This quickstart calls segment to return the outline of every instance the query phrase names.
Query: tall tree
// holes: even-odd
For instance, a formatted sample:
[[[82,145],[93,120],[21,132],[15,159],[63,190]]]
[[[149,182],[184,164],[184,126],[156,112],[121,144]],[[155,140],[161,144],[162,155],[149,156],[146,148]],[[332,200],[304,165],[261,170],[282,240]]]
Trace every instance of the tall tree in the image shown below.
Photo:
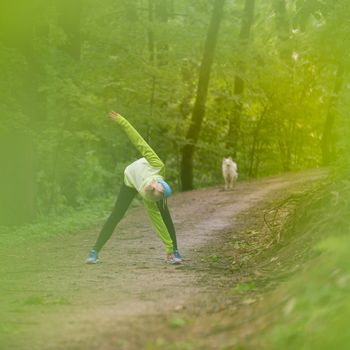
[[[155,16],[159,23],[163,24],[161,25],[165,25],[168,21],[170,14],[170,7],[169,0],[156,0],[155,7]],[[167,62],[167,53],[169,48],[168,44],[164,38],[158,38],[157,45],[157,62],[158,66],[164,66]]]
[[[148,40],[149,62],[152,67],[151,82],[150,111],[150,118],[153,114],[153,109],[155,100],[156,78],[154,70],[157,65],[159,67],[166,64],[166,53],[168,50],[168,45],[162,37],[161,41],[158,37],[156,37],[154,28],[156,24],[160,23],[166,26],[169,16],[169,4],[168,0],[148,0]],[[149,134],[150,130],[148,126],[147,134]]]
[[[343,67],[340,63],[337,68],[334,86],[333,93],[329,102],[329,105],[325,121],[324,126],[321,144],[322,155],[322,159],[323,165],[328,165],[334,161],[334,148],[333,137],[332,137],[334,126],[336,114],[336,104],[338,100],[338,96],[342,88],[344,71]]]
[[[154,23],[154,0],[148,0],[148,32],[147,30],[148,42],[149,60],[152,65],[153,65],[155,57],[155,52],[154,35],[154,31],[153,27]]]
[[[324,24],[323,29],[319,33],[323,47],[321,51],[326,59],[324,61],[336,68],[331,69],[335,74],[334,85],[329,97],[328,106],[323,127],[321,142],[322,165],[330,165],[335,159],[335,151],[334,132],[337,113],[337,104],[339,95],[344,85],[343,81],[348,69],[347,61],[349,58],[347,51],[350,29],[346,24],[350,11],[350,7],[347,1],[330,2],[315,0],[305,1],[300,1],[295,21],[302,31],[307,31],[307,24],[312,15],[315,18],[323,18]]]
[[[196,144],[198,140],[201,127],[205,112],[205,107],[207,96],[211,69],[213,64],[215,48],[217,43],[220,24],[223,16],[223,9],[225,0],[215,0],[211,19],[205,44],[203,56],[200,68],[196,98],[192,114],[191,122],[186,137],[186,142],[182,150],[181,177],[182,190],[184,191],[193,189],[193,158]]]
[[[81,48],[81,43],[80,28],[82,5],[82,0],[57,0],[58,17],[59,23],[62,28],[65,32],[66,38],[64,49],[69,56],[76,60],[80,60]]]
[[[275,15],[276,27],[277,35],[279,40],[280,50],[280,54],[283,59],[289,60],[290,56],[290,49],[288,43],[289,40],[290,26],[289,20],[286,7],[286,0],[273,0],[273,4]]]
[[[65,41],[61,48],[62,52],[68,59],[69,64],[58,66],[57,69],[62,69],[61,74],[62,79],[72,72],[66,72],[66,68],[72,66],[76,67],[79,63],[81,54],[81,37],[80,33],[81,29],[82,4],[82,0],[71,1],[69,0],[56,0],[56,7],[58,24],[65,34]],[[51,184],[48,207],[49,205],[49,211],[54,212],[57,210],[58,195],[57,193],[59,168],[61,168],[62,148],[64,141],[64,134],[67,129],[71,119],[71,113],[66,111],[62,119],[62,123],[57,123],[61,125],[52,158],[52,167],[50,176]]]
[[[273,0],[273,5],[275,16],[276,32],[278,40],[277,44],[279,51],[279,55],[287,70],[290,70],[292,61],[291,58],[292,52],[289,35],[290,31],[290,25],[289,18],[287,13],[286,0]],[[280,134],[279,144],[282,167],[284,171],[290,171],[291,167],[292,151],[295,140],[294,134],[296,129],[297,120],[297,116],[295,113],[292,118],[288,116],[284,127],[286,132]]]
[[[229,121],[229,128],[227,138],[226,147],[231,155],[236,158],[237,152],[237,147],[240,133],[240,129],[242,109],[242,97],[244,89],[244,81],[242,77],[245,67],[244,57],[240,61],[237,68],[240,74],[236,74],[234,82],[234,104],[232,113],[231,117]],[[246,0],[243,15],[241,27],[239,37],[240,48],[245,52],[249,41],[251,29],[253,23],[254,17],[255,0]]]

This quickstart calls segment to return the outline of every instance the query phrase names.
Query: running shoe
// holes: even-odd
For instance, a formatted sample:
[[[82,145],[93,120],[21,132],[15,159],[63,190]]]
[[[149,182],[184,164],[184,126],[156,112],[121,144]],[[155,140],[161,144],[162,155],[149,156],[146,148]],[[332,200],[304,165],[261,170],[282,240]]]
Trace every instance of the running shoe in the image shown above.
[[[183,259],[182,258],[182,257],[177,249],[175,250],[174,250],[173,254],[174,258],[177,262],[181,263]]]
[[[166,263],[171,264],[181,264],[182,260],[181,259],[177,259],[174,254],[170,253],[168,253],[166,259]]]
[[[88,258],[87,256],[86,263],[89,264],[96,264],[99,260],[98,256],[98,252],[96,250],[92,249],[89,253]]]

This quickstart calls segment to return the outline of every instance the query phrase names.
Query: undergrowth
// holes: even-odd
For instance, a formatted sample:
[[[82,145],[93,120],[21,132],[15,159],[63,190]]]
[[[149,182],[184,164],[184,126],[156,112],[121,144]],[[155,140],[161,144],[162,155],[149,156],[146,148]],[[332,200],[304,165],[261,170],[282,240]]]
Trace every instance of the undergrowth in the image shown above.
[[[101,198],[83,206],[79,209],[66,210],[65,214],[63,215],[42,216],[34,223],[16,227],[12,227],[0,226],[0,237],[2,246],[10,244],[16,244],[20,242],[42,240],[51,237],[77,233],[85,229],[89,228],[102,222],[109,214],[116,198],[108,197],[104,198]],[[131,206],[134,207],[140,205],[140,199],[136,197]]]
[[[285,300],[280,311],[279,321],[264,336],[268,349],[306,349],[350,349],[350,334],[348,327],[350,316],[350,260],[349,256],[350,238],[350,177],[342,177],[323,185],[323,188],[313,192],[303,199],[294,215],[287,220],[283,239],[289,241],[305,235],[310,237],[311,250],[314,258],[305,263],[304,267],[285,284],[276,290],[274,297]]]

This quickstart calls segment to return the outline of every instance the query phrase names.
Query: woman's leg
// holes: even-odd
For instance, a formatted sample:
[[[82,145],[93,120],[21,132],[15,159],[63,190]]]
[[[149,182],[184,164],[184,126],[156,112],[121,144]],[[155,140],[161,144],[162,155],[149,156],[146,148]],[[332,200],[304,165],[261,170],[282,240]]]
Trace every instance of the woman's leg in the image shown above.
[[[115,205],[112,212],[103,227],[95,244],[93,249],[98,253],[111,236],[116,226],[124,216],[131,202],[137,193],[135,189],[127,186],[123,184],[118,195]]]
[[[177,244],[176,233],[175,229],[169,210],[166,202],[162,201],[158,201],[157,204],[159,210],[161,214],[163,220],[165,224],[170,235],[172,241],[174,250],[178,250]]]

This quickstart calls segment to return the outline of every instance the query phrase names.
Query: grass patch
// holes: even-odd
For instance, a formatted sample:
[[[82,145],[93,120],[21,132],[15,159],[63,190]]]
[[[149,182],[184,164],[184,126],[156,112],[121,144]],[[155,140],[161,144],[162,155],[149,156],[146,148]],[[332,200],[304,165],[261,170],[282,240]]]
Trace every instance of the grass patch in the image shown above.
[[[230,290],[232,294],[240,294],[245,293],[247,292],[256,290],[256,285],[254,282],[250,282],[248,283],[241,283],[237,285]]]
[[[29,240],[33,241],[46,239],[55,236],[63,236],[69,234],[73,234],[97,224],[106,219],[111,210],[115,200],[115,198],[110,197],[108,198],[101,198],[90,204],[79,209],[80,210],[75,209],[67,210],[64,215],[58,216],[49,216],[41,217],[34,223],[16,227],[0,227],[0,240],[3,245],[25,242]],[[132,203],[134,207],[140,204],[140,200],[136,200]]]

